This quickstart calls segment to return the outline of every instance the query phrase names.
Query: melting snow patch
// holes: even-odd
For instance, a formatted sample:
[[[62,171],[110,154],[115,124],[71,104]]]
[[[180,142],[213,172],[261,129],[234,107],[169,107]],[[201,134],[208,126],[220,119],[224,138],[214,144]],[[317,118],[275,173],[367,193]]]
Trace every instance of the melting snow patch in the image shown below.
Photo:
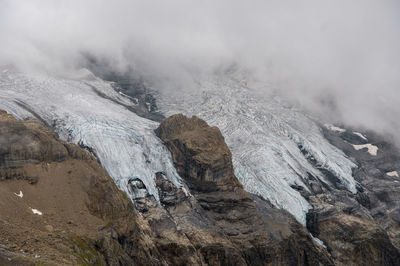
[[[316,243],[322,247],[326,249],[327,249],[327,247],[322,240],[321,240],[316,237],[315,237],[310,233],[311,236]]]
[[[325,127],[330,130],[333,131],[334,131],[342,133],[346,131],[346,130],[335,126],[330,124],[325,124]]]
[[[181,187],[181,188],[184,193],[186,197],[190,195],[189,194],[187,190],[183,187]]]
[[[393,177],[399,177],[399,175],[397,171],[393,171],[391,172],[387,172],[386,175]]]
[[[42,215],[42,212],[36,209],[31,208],[31,209],[33,213],[38,215]]]
[[[354,132],[352,133],[367,141],[368,139],[362,134],[358,132]]]
[[[366,148],[368,149],[368,153],[374,156],[376,156],[377,155],[378,147],[374,145],[370,144],[359,145],[355,145],[353,144],[354,149],[357,150],[363,149]]]
[[[151,111],[151,104],[147,102],[145,103],[147,108],[150,113]]]
[[[15,193],[14,194],[19,197],[22,198],[23,196],[23,192],[21,191],[20,190],[19,194]]]

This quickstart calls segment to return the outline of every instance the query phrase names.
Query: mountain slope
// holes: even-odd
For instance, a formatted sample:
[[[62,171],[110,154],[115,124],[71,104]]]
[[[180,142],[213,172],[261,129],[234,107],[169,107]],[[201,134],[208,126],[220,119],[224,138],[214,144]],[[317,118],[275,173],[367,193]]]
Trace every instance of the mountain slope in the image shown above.
[[[198,115],[210,124],[221,128],[221,133],[217,134],[199,119],[174,116],[160,125],[168,135],[159,134],[160,140],[154,131],[160,124],[144,117],[161,119],[162,115],[154,113],[155,107],[153,98],[102,80],[85,71],[78,77],[68,79],[24,74],[11,69],[0,71],[0,106],[20,119],[34,117],[57,132],[62,140],[77,144],[93,153],[121,190],[125,191],[131,200],[122,204],[123,217],[134,215],[133,223],[120,222],[115,228],[118,233],[112,233],[124,250],[122,257],[116,256],[118,260],[130,261],[134,249],[143,255],[152,252],[156,264],[214,264],[237,261],[250,264],[266,260],[278,265],[284,263],[305,264],[304,251],[314,259],[318,253],[325,264],[352,265],[366,264],[391,265],[399,261],[398,211],[400,206],[398,195],[398,150],[391,144],[368,132],[340,128],[330,125],[324,126],[315,119],[269,95],[261,95],[243,80],[234,75],[222,75],[201,79],[196,90],[188,90],[175,94],[154,88],[150,91],[157,97],[157,104],[164,115],[180,112]],[[12,152],[16,156],[28,157],[28,162],[35,164],[48,160],[63,160],[76,155],[63,144],[53,151],[48,148],[36,150],[31,147],[28,153]],[[113,202],[117,187],[106,189],[110,184],[106,186],[93,186],[94,192],[94,205],[88,205],[92,215],[104,219],[113,212],[113,203],[100,200],[105,194]],[[114,242],[102,241],[106,248],[96,249],[107,262],[114,257]],[[26,176],[27,182],[37,183],[36,174],[26,175],[18,171],[2,169],[4,177]],[[131,233],[144,232],[133,235],[143,240],[144,247],[133,245]],[[20,161],[11,161],[3,167],[13,169]],[[21,147],[30,143],[29,139],[17,141]],[[287,248],[296,251],[288,256]],[[270,248],[272,253],[265,253],[265,247]],[[63,175],[60,171],[52,174]]]
[[[60,141],[55,134],[39,121],[35,119],[20,122],[1,110],[0,115],[1,174],[0,183],[0,256],[3,265],[29,265],[33,264],[44,265],[116,265],[120,263],[127,265],[133,263],[133,256],[138,264],[157,259],[157,251],[148,238],[145,222],[135,213],[133,205],[126,195],[116,187],[112,180],[91,154],[80,147]]]

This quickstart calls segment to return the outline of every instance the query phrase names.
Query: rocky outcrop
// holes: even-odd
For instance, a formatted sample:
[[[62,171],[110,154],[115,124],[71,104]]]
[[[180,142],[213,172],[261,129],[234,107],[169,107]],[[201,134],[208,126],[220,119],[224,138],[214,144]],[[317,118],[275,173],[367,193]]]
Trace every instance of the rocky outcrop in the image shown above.
[[[398,265],[400,258],[398,250],[393,245],[384,229],[377,224],[375,220],[354,200],[353,207],[349,207],[351,203],[345,204],[328,194],[328,195],[317,196],[318,200],[314,198],[311,201],[314,207],[307,215],[307,227],[312,234],[322,240],[334,258],[337,264],[344,265]]]
[[[166,209],[176,226],[183,232],[201,256],[201,261],[206,264],[215,265],[327,265],[333,264],[327,251],[315,243],[308,232],[289,215],[283,211],[272,208],[267,202],[259,198],[257,205],[254,197],[244,190],[234,174],[230,152],[218,128],[208,126],[206,122],[196,117],[188,118],[179,114],[170,117],[162,123],[156,132],[171,152],[176,169],[188,186],[190,195],[188,197],[176,196],[176,202],[170,199],[166,205]],[[158,182],[162,191],[173,191],[172,185],[161,181],[161,175]],[[169,194],[180,195],[176,191]]]
[[[356,198],[359,203],[367,210],[369,214],[376,222],[388,235],[393,245],[400,250],[400,153],[399,149],[391,140],[370,131],[366,131],[364,138],[350,132],[355,131],[363,131],[358,129],[350,129],[347,131],[339,134],[334,132],[324,131],[325,136],[333,144],[342,150],[357,163],[358,167],[354,171],[353,175],[360,185],[360,190]],[[377,155],[370,155],[365,149],[355,150],[353,144],[365,144],[369,143],[377,147]]]
[[[195,196],[196,200],[200,205],[221,227],[232,232],[226,232],[232,235],[238,235],[247,231],[249,225],[255,226],[259,224],[261,219],[256,210],[255,204],[249,193],[245,191],[240,183],[234,174],[232,163],[231,154],[218,128],[214,127],[209,127],[206,122],[196,117],[189,119],[181,115],[176,115],[171,117],[161,124],[157,133],[171,152],[176,169],[181,176],[186,181],[191,193]],[[235,224],[235,230],[231,227],[225,227],[224,223]]]
[[[399,222],[400,196],[399,176],[386,174],[400,169],[399,152],[395,145],[391,144],[372,132],[368,132],[366,136],[357,133],[355,129],[348,129],[340,132],[322,128],[324,135],[331,143],[346,153],[357,165],[353,172],[353,176],[358,183],[356,194],[351,193],[342,188],[340,184],[315,190],[310,186],[312,194],[306,196],[313,208],[307,215],[307,227],[312,234],[323,241],[337,264],[344,265],[400,265],[400,254],[399,249],[400,237]],[[378,148],[377,154],[371,154],[366,150],[357,150],[353,145],[363,145],[370,143]],[[327,176],[328,180],[335,179]]]

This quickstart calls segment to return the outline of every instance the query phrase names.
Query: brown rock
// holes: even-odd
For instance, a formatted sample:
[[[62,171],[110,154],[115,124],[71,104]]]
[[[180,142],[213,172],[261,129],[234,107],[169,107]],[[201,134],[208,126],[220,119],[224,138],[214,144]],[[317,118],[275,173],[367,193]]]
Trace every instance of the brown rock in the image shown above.
[[[53,232],[54,231],[53,226],[49,225],[45,225],[44,229],[45,228],[48,232]]]
[[[324,241],[337,263],[343,265],[399,265],[400,261],[400,254],[390,241],[385,231],[380,228],[376,222],[371,218],[358,214],[345,213],[332,206],[326,206],[325,210],[312,210],[308,215],[308,226],[311,232],[317,237]]]

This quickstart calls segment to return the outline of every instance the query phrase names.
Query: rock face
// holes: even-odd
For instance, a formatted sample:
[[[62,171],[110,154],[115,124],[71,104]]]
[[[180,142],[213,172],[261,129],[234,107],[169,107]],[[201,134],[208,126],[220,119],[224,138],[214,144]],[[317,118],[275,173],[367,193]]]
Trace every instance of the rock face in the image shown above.
[[[341,263],[347,265],[400,265],[400,222],[400,184],[400,178],[395,174],[390,176],[390,172],[396,173],[400,166],[399,150],[387,140],[372,132],[364,134],[358,133],[356,129],[345,129],[339,132],[325,129],[324,136],[333,144],[345,152],[357,165],[352,174],[358,183],[357,194],[351,194],[337,188],[310,196],[310,202],[315,208],[307,214],[307,226],[312,234],[325,242],[332,255]],[[366,149],[356,149],[355,145],[373,145],[377,150],[376,154]]]
[[[172,154],[175,165],[178,172],[186,181],[191,193],[194,194],[197,201],[203,209],[207,211],[224,229],[224,221],[229,220],[230,223],[237,223],[243,225],[243,229],[237,227],[238,231],[229,233],[236,235],[240,234],[242,230],[248,231],[248,224],[255,226],[260,223],[261,219],[256,211],[255,205],[249,193],[247,193],[234,175],[230,151],[225,143],[224,139],[218,128],[214,127],[209,127],[206,122],[196,117],[189,119],[181,115],[175,115],[163,122],[157,131],[158,136],[162,139]]]
[[[231,158],[231,154],[218,128],[208,126],[206,122],[196,117],[188,118],[179,114],[170,117],[163,122],[156,132],[171,152],[177,171],[187,183],[190,195],[183,199],[178,196],[175,204],[169,203],[166,209],[182,233],[184,232],[200,256],[200,262],[212,265],[266,265],[270,264],[279,265],[329,265],[334,264],[326,250],[316,245],[306,230],[284,211],[274,209],[266,202],[260,199],[258,206],[251,195],[244,190],[234,174]],[[168,191],[175,190],[161,181],[161,190],[166,186]]]
[[[386,233],[372,218],[356,209],[349,209],[339,201],[334,200],[324,206],[313,210],[308,215],[307,225],[311,233],[323,241],[334,258],[337,264],[346,265],[398,265],[399,261],[399,252],[390,241]],[[331,204],[335,201],[337,205]],[[316,203],[315,206],[321,206]]]

